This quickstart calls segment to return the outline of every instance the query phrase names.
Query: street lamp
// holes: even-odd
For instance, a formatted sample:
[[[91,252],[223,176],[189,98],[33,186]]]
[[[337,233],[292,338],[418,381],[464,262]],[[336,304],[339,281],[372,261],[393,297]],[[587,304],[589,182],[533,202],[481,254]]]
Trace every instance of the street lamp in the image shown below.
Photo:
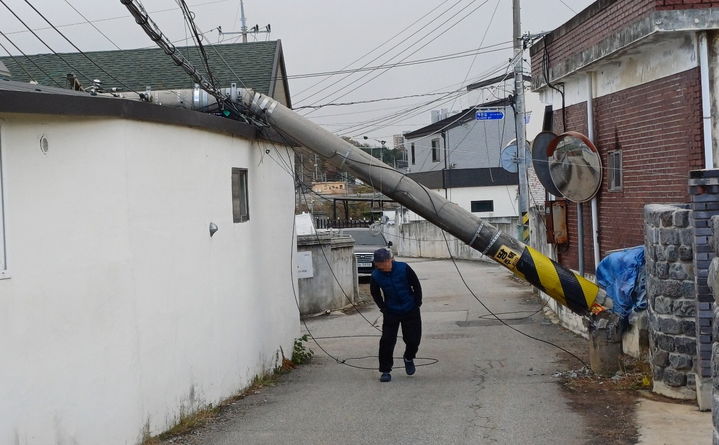
[[[379,148],[380,150],[380,155],[379,160],[383,162],[383,150],[385,147],[386,141],[384,140],[379,140],[372,138],[367,137],[369,136],[363,136],[363,139],[366,140],[372,139],[373,140],[380,143],[381,147],[370,147],[372,155],[374,157],[373,153],[375,148]]]

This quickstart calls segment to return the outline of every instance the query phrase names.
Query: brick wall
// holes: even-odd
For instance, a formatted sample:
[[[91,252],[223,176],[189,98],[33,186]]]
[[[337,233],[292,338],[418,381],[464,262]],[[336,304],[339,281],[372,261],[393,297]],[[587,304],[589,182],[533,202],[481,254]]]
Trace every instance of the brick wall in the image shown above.
[[[544,53],[544,47],[546,43],[550,65],[592,47],[611,35],[621,30],[631,23],[644,17],[655,9],[656,0],[598,0],[569,21],[549,34],[536,45],[532,47],[531,54],[532,76],[536,78],[542,78],[542,57]]]
[[[599,98],[594,100],[595,122],[595,140],[604,164],[603,182],[598,198],[600,218],[600,244],[602,256],[611,250],[643,244],[643,209],[646,204],[658,202],[688,202],[687,181],[690,170],[703,168],[703,150],[699,69],[692,70]],[[560,250],[560,263],[571,268],[577,268],[577,240],[576,205],[568,205],[569,245]],[[607,152],[622,149],[623,177],[623,189],[618,192],[608,192]],[[579,131],[586,134],[586,102],[566,108],[567,130]],[[588,271],[593,268],[590,205],[585,206],[585,264]],[[561,131],[561,109],[554,114],[555,130]]]
[[[530,52],[531,56],[532,76],[536,78],[543,78],[543,58],[545,54],[545,44],[550,66],[560,62],[569,57],[588,49],[631,24],[644,18],[654,11],[661,10],[711,8],[719,8],[719,1],[703,0],[598,0],[533,46]]]
[[[656,0],[656,9],[659,10],[684,9],[693,9],[704,8],[719,7],[719,1],[703,0]]]

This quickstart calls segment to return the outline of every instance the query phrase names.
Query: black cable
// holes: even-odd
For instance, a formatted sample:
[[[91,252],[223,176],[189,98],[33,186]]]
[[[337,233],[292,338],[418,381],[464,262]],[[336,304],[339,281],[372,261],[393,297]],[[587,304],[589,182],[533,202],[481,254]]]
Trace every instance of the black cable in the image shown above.
[[[563,132],[567,132],[566,117],[565,96],[565,92],[556,87],[550,82],[549,77],[549,55],[547,45],[547,41],[543,42],[543,47],[544,53],[542,58],[543,70],[543,74],[546,84],[552,89],[560,93],[562,101],[562,114]]]
[[[136,91],[120,80],[118,79],[93,60],[76,45],[51,22],[28,0],[24,0],[27,5],[29,6],[50,26],[65,40],[76,50],[91,63],[112,79],[128,90],[136,94],[141,98],[147,99],[144,93],[142,94]],[[85,77],[92,82],[94,80],[81,73]],[[4,4],[4,0],[0,0]]]
[[[57,28],[63,28],[76,26],[80,25],[91,24],[130,18],[132,16],[126,15],[119,16],[107,17],[88,21],[68,23],[57,25]],[[21,34],[33,31],[42,31],[52,29],[52,28],[50,26],[34,28],[31,30],[22,30],[7,32],[8,35],[12,35]],[[213,4],[229,2],[231,0],[214,0],[190,5],[190,6],[195,7],[203,6]],[[177,7],[172,8],[169,8],[151,11],[148,13],[155,14],[169,12],[180,9]]]
[[[201,54],[202,59],[204,63],[209,82],[215,90],[217,89],[216,82],[211,70],[208,57],[203,44],[202,43],[202,39],[195,24],[194,17],[194,13],[192,13],[184,0],[177,0],[178,6],[180,6],[186,21],[190,27],[190,30],[193,32],[196,44]]]
[[[385,64],[352,69],[300,74],[288,75],[286,79],[298,79],[337,75],[342,74],[351,74],[369,71],[375,71],[386,68],[395,68],[450,60],[474,56],[476,58],[479,54],[484,54],[511,49],[512,46],[493,49],[488,49],[491,48],[501,46],[512,42],[502,42],[497,44],[489,45],[486,47],[481,47],[470,50],[453,53],[421,59],[417,59],[403,62]],[[285,77],[276,77],[274,79],[282,79]],[[310,108],[308,106],[299,108]]]
[[[318,348],[327,356],[339,364],[357,369],[368,370],[376,370],[376,367],[369,367],[354,365],[346,362],[349,361],[360,360],[370,358],[377,358],[377,356],[349,357],[345,359],[341,359],[329,352],[317,340],[324,337],[315,337],[304,319],[300,318],[300,320],[308,334]],[[294,264],[295,240],[294,235],[296,228],[296,222],[293,208],[292,221],[292,230],[290,256],[290,265],[291,277],[295,269]],[[427,366],[439,363],[438,359],[432,358],[416,357],[415,360],[428,360],[431,362],[415,364],[415,366]],[[297,291],[295,287],[294,279],[291,279],[293,293],[298,312],[301,311]],[[372,326],[377,329],[356,307],[352,304],[360,315]],[[329,261],[327,264],[336,280],[337,279]],[[272,145],[278,153],[277,146]],[[360,338],[365,336],[356,336]]]
[[[92,83],[93,79],[86,75],[76,68],[47,44],[44,40],[25,23],[7,4],[4,0],[0,0],[0,3],[27,29],[46,47],[57,57],[67,65],[71,69],[81,75],[87,79]]]
[[[454,23],[444,29],[437,35],[432,37],[429,41],[410,53],[399,61],[401,63],[424,48],[452,29],[474,13],[475,12],[489,2],[489,0],[485,0],[480,5],[473,9],[467,14]],[[348,95],[387,72],[392,68],[388,68],[381,71],[374,76],[362,83],[338,96],[335,96],[333,100],[337,100]],[[348,85],[334,92],[324,96],[313,104],[313,105],[334,95],[345,89],[363,78],[370,73],[366,73],[365,75],[361,76],[356,80]],[[438,26],[438,29],[442,28],[447,22],[469,7],[474,1],[473,1],[447,20]],[[414,44],[407,48],[408,49],[415,45]],[[307,115],[312,113],[311,110]]]
[[[59,82],[54,79],[33,60],[26,54],[6,35],[0,30],[0,34],[17,50],[36,68],[47,77],[50,82],[52,82],[59,87],[62,88]],[[25,73],[31,81],[36,82],[35,78],[16,57],[12,55],[4,45],[0,43],[0,46]]]
[[[466,281],[457,264],[455,258],[452,254],[450,248],[444,229],[442,232],[448,251],[449,255],[458,274],[465,287],[475,300],[479,302],[482,307],[498,321],[510,329],[526,337],[546,344],[554,347],[568,354],[578,360],[581,364],[589,369],[589,365],[583,360],[575,354],[560,346],[547,340],[536,337],[526,333],[510,325],[505,321],[499,317],[479,298]],[[381,168],[396,172],[393,168],[383,165],[371,164],[353,159],[347,158],[351,162],[373,167]],[[426,193],[432,204],[435,214],[440,215],[431,196],[429,189],[423,186],[422,188]],[[405,176],[405,173],[397,172]]]
[[[431,14],[442,6],[451,0],[445,0],[427,13],[373,49],[343,67],[342,70],[347,68],[393,40]],[[360,68],[363,68],[377,60],[400,45],[401,43],[393,46],[378,56],[368,62]],[[295,96],[300,96],[305,92],[324,82],[324,79],[298,92]],[[444,15],[455,6],[461,2],[461,0],[459,0],[433,19],[433,21]],[[328,89],[352,75],[350,74],[338,80],[323,88],[323,90]],[[318,92],[308,95],[304,98],[297,97],[297,102],[300,103],[320,93]]]
[[[85,20],[85,22],[91,26],[99,33],[118,50],[121,50],[121,48],[90,20],[81,12],[68,0],[64,0],[66,4],[67,4],[77,13]]]

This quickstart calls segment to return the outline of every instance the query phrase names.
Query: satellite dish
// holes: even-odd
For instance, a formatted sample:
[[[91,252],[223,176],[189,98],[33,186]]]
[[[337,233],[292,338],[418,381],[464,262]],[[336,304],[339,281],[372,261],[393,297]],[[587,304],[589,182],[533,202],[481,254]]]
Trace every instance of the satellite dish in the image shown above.
[[[517,150],[516,139],[514,139],[500,152],[500,164],[502,168],[511,173],[517,173],[519,169],[519,159]],[[529,147],[528,143],[525,147],[526,151],[525,155],[525,159],[527,160],[531,159],[531,155],[529,151]]]
[[[592,199],[600,189],[602,177],[602,170],[601,159],[595,146],[586,136],[576,132],[566,132],[555,138],[547,147],[548,162],[551,178],[558,191],[565,197],[571,201],[579,203],[586,202]]]

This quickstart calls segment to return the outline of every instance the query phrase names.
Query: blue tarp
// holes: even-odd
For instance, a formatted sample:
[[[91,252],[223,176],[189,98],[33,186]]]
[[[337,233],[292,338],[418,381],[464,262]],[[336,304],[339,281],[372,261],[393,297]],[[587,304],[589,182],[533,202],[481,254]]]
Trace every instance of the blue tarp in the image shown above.
[[[600,262],[597,271],[597,282],[613,300],[613,311],[625,319],[634,311],[646,310],[647,304],[645,282],[645,269],[644,246],[638,246],[609,254]]]

